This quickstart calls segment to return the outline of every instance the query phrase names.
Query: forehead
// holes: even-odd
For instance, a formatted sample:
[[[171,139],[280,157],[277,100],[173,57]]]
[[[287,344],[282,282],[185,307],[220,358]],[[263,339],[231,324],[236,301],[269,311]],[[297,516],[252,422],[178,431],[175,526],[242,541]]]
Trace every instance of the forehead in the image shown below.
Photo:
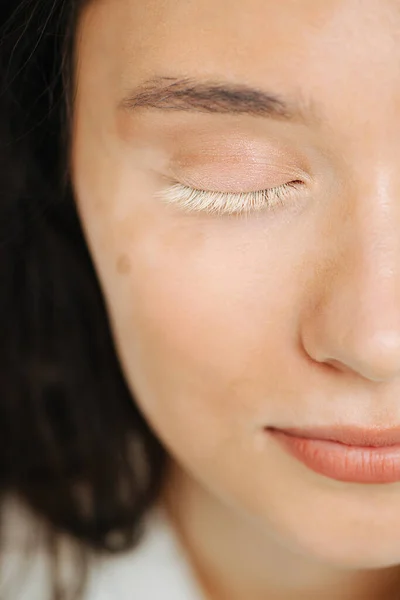
[[[177,67],[202,61],[202,69],[209,69],[217,62],[221,64],[228,63],[252,62],[258,52],[259,62],[273,67],[278,57],[283,68],[288,61],[301,65],[304,57],[318,59],[317,50],[342,56],[343,52],[356,47],[359,60],[364,53],[371,60],[371,49],[375,54],[392,53],[398,46],[399,38],[400,12],[397,0],[278,0],[179,0],[92,0],[84,11],[82,26],[89,25],[93,35],[109,43],[108,49],[123,54],[138,52],[135,68],[145,59],[154,65],[160,60],[164,63],[173,58]],[[90,35],[87,28],[84,35]]]

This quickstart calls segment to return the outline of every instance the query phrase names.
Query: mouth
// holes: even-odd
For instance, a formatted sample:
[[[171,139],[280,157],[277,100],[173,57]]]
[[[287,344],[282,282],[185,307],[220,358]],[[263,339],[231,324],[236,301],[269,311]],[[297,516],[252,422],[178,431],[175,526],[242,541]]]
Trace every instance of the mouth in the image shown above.
[[[365,429],[354,427],[316,428],[308,429],[293,428],[281,429],[270,427],[265,429],[266,433],[280,445],[284,450],[315,472],[324,476],[344,482],[378,484],[400,482],[400,428],[382,429]]]

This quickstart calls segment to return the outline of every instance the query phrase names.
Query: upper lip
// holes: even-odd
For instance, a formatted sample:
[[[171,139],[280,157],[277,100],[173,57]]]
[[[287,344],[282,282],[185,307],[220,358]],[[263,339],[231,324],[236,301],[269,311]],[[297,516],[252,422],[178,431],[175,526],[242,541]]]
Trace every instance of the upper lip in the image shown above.
[[[368,428],[363,428],[359,426],[332,426],[330,427],[292,428],[271,428],[293,436],[313,439],[339,442],[347,445],[356,446],[382,447],[400,444],[400,427],[392,428],[384,428],[380,427]]]

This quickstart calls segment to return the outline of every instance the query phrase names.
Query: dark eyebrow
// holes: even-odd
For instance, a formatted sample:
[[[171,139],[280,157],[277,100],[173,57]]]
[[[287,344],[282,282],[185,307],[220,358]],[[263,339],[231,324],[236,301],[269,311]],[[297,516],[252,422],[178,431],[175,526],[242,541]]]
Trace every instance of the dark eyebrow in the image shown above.
[[[126,110],[135,110],[140,108],[177,111],[215,113],[222,114],[243,114],[270,118],[288,121],[306,121],[306,112],[310,111],[309,107],[283,99],[277,95],[248,86],[221,82],[203,82],[188,78],[184,79],[169,77],[157,77],[143,83],[129,93],[120,103],[119,107]]]

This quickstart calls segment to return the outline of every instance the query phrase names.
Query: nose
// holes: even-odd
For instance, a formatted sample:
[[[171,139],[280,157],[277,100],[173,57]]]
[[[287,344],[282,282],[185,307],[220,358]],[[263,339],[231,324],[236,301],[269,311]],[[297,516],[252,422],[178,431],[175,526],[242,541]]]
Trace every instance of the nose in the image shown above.
[[[330,365],[338,370],[352,372],[365,379],[375,382],[386,382],[400,376],[400,185],[386,179],[386,183],[382,185],[382,178],[376,177],[367,191],[363,186],[340,200],[340,206],[347,212],[337,211],[330,223],[328,239],[320,245],[326,249],[311,278],[306,305],[308,307],[301,319],[301,342],[305,351],[314,361]]]

